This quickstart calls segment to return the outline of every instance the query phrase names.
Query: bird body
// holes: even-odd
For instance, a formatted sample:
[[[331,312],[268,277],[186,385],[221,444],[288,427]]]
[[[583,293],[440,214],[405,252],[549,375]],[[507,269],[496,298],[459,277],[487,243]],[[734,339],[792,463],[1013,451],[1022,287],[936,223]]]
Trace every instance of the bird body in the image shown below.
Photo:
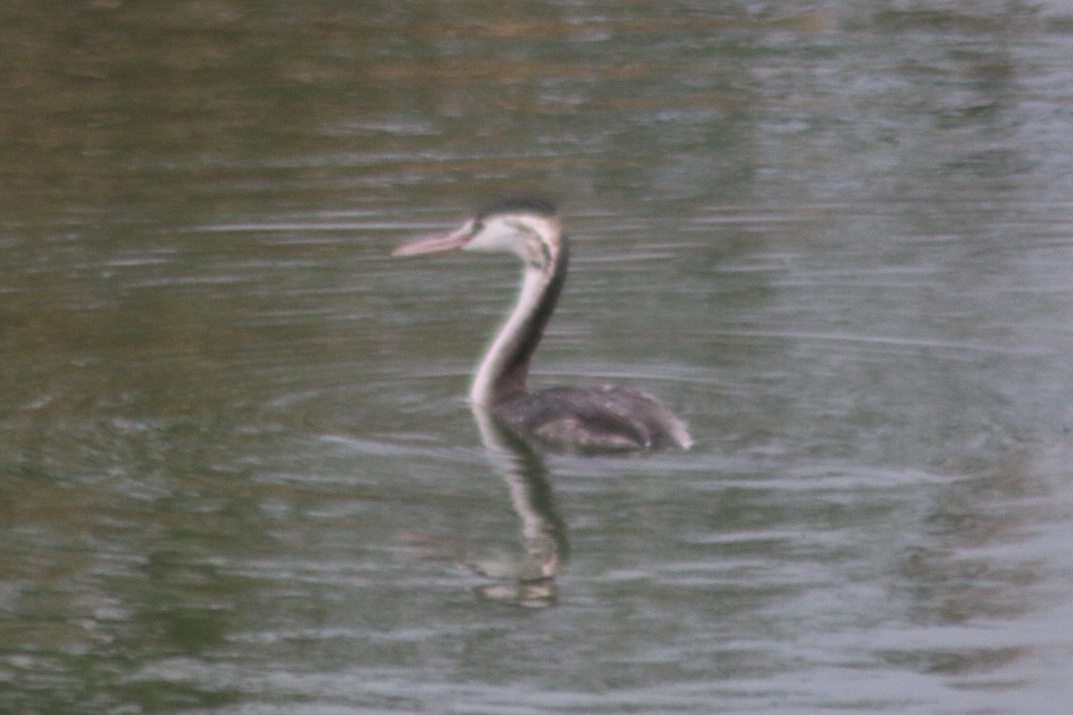
[[[688,448],[693,442],[684,424],[661,402],[643,390],[613,385],[595,387],[552,387],[536,391],[504,404],[497,410],[502,420],[519,433],[532,435],[545,442],[570,446],[583,450],[616,450]]]
[[[553,205],[539,199],[507,199],[484,208],[455,231],[445,236],[428,238],[400,246],[392,255],[410,256],[457,249],[488,252],[512,252],[524,262],[522,286],[516,304],[480,362],[470,390],[470,400],[476,408],[489,410],[495,417],[520,434],[554,445],[583,450],[621,450],[677,447],[686,449],[693,443],[683,422],[660,401],[643,391],[627,387],[556,387],[530,392],[526,383],[532,358],[564,285],[569,261],[568,243]]]

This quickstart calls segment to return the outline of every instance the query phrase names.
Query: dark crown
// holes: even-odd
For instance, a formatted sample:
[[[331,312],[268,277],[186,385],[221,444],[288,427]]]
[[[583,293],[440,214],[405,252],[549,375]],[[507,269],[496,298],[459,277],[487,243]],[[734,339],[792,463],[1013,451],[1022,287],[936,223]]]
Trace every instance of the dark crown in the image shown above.
[[[513,213],[529,213],[548,218],[552,217],[557,213],[556,208],[552,203],[541,198],[531,197],[514,197],[498,200],[483,207],[476,213],[476,221],[482,221],[494,215]]]

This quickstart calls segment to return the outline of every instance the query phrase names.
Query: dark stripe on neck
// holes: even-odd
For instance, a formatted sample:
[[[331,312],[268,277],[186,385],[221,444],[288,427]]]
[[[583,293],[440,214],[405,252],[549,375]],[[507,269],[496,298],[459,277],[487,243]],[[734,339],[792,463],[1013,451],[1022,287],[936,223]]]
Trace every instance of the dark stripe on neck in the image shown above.
[[[550,278],[545,285],[535,308],[517,332],[515,338],[505,352],[506,357],[501,370],[495,379],[492,388],[492,403],[498,404],[527,393],[526,381],[532,356],[535,352],[543,335],[544,330],[555,308],[565,282],[568,266],[568,242],[565,236],[561,236],[555,263],[550,268]],[[545,275],[548,275],[549,268],[545,268]]]

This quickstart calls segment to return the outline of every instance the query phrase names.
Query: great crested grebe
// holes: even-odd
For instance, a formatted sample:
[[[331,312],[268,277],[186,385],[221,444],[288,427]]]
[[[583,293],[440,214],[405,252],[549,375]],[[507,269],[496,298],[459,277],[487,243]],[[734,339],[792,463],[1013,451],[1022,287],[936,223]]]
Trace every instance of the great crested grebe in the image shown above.
[[[458,249],[491,252],[510,252],[519,256],[525,265],[519,300],[480,363],[469,394],[474,408],[486,410],[519,434],[564,447],[586,450],[610,450],[688,448],[693,443],[685,425],[668,407],[644,391],[619,386],[577,387],[556,387],[530,392],[526,385],[530,362],[564,285],[568,263],[568,244],[554,206],[546,201],[532,198],[513,198],[490,204],[449,235],[426,238],[402,245],[393,252],[393,256],[411,256]]]

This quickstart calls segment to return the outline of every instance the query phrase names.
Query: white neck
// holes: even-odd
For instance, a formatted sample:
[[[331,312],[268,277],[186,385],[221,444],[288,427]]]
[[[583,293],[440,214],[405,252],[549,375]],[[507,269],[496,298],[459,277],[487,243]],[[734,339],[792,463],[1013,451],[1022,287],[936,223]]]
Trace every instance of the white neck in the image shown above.
[[[499,331],[480,363],[470,391],[470,399],[473,404],[486,407],[492,405],[497,382],[508,368],[510,360],[518,349],[524,332],[531,327],[530,320],[538,309],[551,277],[548,272],[538,267],[527,265],[524,271],[524,279],[518,300],[508,318]],[[522,379],[524,384],[524,373]]]

